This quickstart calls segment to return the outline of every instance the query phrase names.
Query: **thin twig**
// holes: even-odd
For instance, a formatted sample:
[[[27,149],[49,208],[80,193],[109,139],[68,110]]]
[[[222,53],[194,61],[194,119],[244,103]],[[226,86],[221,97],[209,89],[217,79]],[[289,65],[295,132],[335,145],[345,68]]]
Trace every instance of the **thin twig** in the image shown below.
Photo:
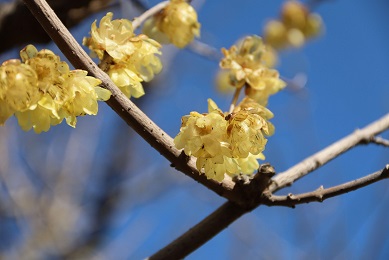
[[[163,1],[152,7],[143,13],[138,17],[134,18],[134,19],[132,22],[133,27],[134,31],[142,24],[145,20],[161,11],[164,7],[165,8],[169,1]]]
[[[281,79],[287,83],[287,85],[286,87],[288,90],[295,91],[295,92],[303,90],[305,88],[307,81],[307,77],[305,73],[298,73],[294,75],[293,78],[287,78],[283,76],[280,76]]]
[[[214,47],[210,45],[205,43],[198,40],[194,40],[187,46],[187,50],[188,49],[194,53],[211,60],[219,62],[222,58],[222,53]]]
[[[237,102],[240,94],[240,92],[243,87],[239,87],[241,88],[236,88],[234,93],[233,98],[230,105],[229,112],[230,113],[232,113],[235,108]]]
[[[313,202],[321,202],[326,199],[344,194],[361,188],[389,177],[389,165],[385,165],[387,166],[381,170],[371,174],[355,180],[325,189],[321,185],[317,190],[305,193],[295,195],[290,193],[286,196],[279,196],[271,194],[264,192],[264,198],[262,204],[270,206],[284,206],[293,207],[298,204]]]
[[[274,177],[272,183],[268,189],[271,193],[283,187],[290,185],[295,181],[320,167],[328,162],[361,143],[365,140],[369,140],[376,135],[388,129],[389,127],[389,114],[386,114],[385,116],[363,128],[354,132],[313,155],[285,171]]]
[[[369,138],[371,139],[367,141],[370,143],[372,143],[386,147],[389,147],[389,140],[383,138],[378,136],[373,136],[375,137]]]

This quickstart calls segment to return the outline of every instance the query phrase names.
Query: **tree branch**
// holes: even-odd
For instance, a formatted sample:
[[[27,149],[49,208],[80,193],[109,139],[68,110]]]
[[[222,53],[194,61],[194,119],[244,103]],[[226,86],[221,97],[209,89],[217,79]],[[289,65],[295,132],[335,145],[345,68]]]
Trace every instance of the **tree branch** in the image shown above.
[[[147,259],[152,260],[177,259],[182,259],[204,244],[219,233],[244,214],[250,211],[245,209],[244,209],[229,201],[221,206],[214,212],[174,241]]]
[[[222,59],[223,55],[222,55],[221,51],[212,46],[200,41],[195,39],[187,46],[187,49],[198,55],[199,55],[208,59],[211,60],[218,62]]]
[[[252,190],[253,194],[258,194],[252,198],[247,198],[249,207],[243,207],[229,201],[224,204],[211,214],[185,233],[165,247],[160,250],[149,258],[150,260],[169,259],[182,259],[204,244],[239,218],[244,214],[249,212],[258,207],[262,192],[266,187],[269,182],[271,177],[275,174],[273,167],[268,164],[264,164],[260,168],[258,172],[250,182],[244,179],[238,179],[237,182],[246,185],[245,190]]]
[[[123,94],[118,89],[104,72],[100,70],[97,66],[82,49],[44,0],[23,0],[34,15],[40,22],[43,27],[65,55],[75,67],[86,70],[93,76],[102,80],[102,85],[113,93],[111,99],[107,102],[116,113],[154,148],[170,161],[174,167],[219,194],[230,200],[208,217],[175,241],[154,255],[151,259],[160,259],[165,256],[173,258],[185,256],[206,242],[242,215],[261,205],[261,195],[267,185],[267,181],[261,181],[262,177],[266,180],[261,174],[257,174],[252,181],[247,184],[238,182],[236,186],[232,180],[226,178],[221,184],[207,179],[196,170],[193,158],[188,157],[174,147],[173,140],[153,122]],[[358,131],[346,137],[275,177],[266,190],[271,193],[290,184],[355,146],[389,128],[389,114],[379,120]]]
[[[372,140],[373,137],[389,128],[389,114],[386,115],[363,128],[343,138],[324,149],[309,157],[292,167],[276,176],[273,180],[272,184],[268,187],[268,191],[272,193],[286,186],[290,185],[295,181],[301,178],[325,164],[354,147],[360,144],[366,143],[366,140]]]
[[[354,132],[294,166],[273,178],[267,189],[263,190],[260,185],[255,185],[255,177],[246,187],[242,185],[235,185],[242,189],[234,188],[237,193],[245,194],[248,207],[237,206],[233,210],[236,214],[230,219],[227,214],[231,214],[232,207],[228,202],[209,216],[210,220],[205,219],[170,244],[155,254],[149,259],[163,259],[163,257],[174,258],[175,254],[181,257],[186,256],[213,237],[242,215],[263,204],[277,203],[277,200],[286,199],[283,196],[279,197],[271,195],[275,202],[269,202],[269,199],[263,199],[262,194],[269,194],[288,185],[323,165],[329,161],[359,144],[366,143],[366,140],[373,140],[372,136],[376,135],[389,128],[389,113],[385,116],[363,128]],[[388,166],[385,169],[373,174],[357,180],[324,190],[317,190],[311,193],[305,194],[301,194],[302,197],[291,197],[296,200],[292,202],[296,204],[298,199],[303,202],[304,199],[311,199],[314,201],[321,197],[322,200],[354,190],[368,185],[380,180],[388,177]],[[198,228],[203,228],[212,230],[212,236],[202,236]],[[269,166],[263,164],[257,175],[261,176],[260,172],[267,172],[262,167]],[[190,244],[193,237],[197,238],[192,249]],[[224,223],[222,218],[228,218],[228,224]],[[192,250],[182,249],[188,246]],[[261,197],[258,201],[257,197]]]
[[[295,195],[290,193],[286,196],[279,196],[267,193],[264,193],[264,197],[261,203],[268,206],[282,206],[295,207],[295,205],[300,204],[312,202],[321,202],[329,198],[337,196],[356,190],[374,183],[389,177],[389,164],[381,170],[361,178],[352,181],[328,188],[324,189],[321,185],[317,190],[305,193]]]

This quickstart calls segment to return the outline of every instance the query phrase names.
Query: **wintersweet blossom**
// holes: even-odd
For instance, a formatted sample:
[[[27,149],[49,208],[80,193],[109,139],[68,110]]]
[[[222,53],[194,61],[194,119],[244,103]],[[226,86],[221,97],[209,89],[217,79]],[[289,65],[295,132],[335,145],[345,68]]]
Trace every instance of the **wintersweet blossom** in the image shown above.
[[[41,96],[37,85],[38,80],[36,72],[29,66],[16,59],[5,61],[0,67],[0,125],[3,125],[8,118],[13,115],[14,112],[18,111],[22,111],[34,106]]]
[[[138,97],[142,96],[144,92],[141,82],[144,81],[148,82],[154,78],[154,76],[160,72],[162,68],[162,64],[157,54],[161,54],[160,50],[161,46],[158,42],[150,38],[143,34],[138,35],[134,34],[132,23],[126,19],[118,19],[112,20],[113,14],[109,11],[101,20],[98,28],[95,20],[91,27],[91,37],[84,38],[83,43],[101,60],[108,58],[111,60],[106,71],[117,86],[129,97],[133,96]],[[109,56],[103,56],[106,52]]]
[[[288,47],[301,47],[307,40],[316,36],[322,31],[323,25],[321,17],[317,14],[311,13],[306,6],[299,2],[294,0],[289,0],[282,7],[280,20],[271,20],[265,25],[264,36],[265,42],[278,49]]]
[[[233,46],[228,50],[223,48],[222,51],[225,57],[221,60],[220,65],[221,68],[229,70],[229,74],[230,84],[238,89],[244,86],[246,87],[246,95],[254,99],[261,104],[266,106],[270,95],[275,94],[286,86],[285,82],[280,79],[278,71],[270,68],[275,64],[274,52],[269,46],[265,45],[260,37],[256,36],[249,36],[240,41],[237,46]]]
[[[164,44],[171,43],[180,48],[184,48],[188,44],[193,41],[194,37],[200,37],[200,24],[197,18],[197,14],[194,8],[184,0],[171,0],[163,10],[146,21],[142,32]]]
[[[232,156],[240,158],[245,158],[249,156],[249,154],[258,155],[264,150],[267,140],[264,136],[271,136],[274,132],[274,126],[267,120],[273,117],[272,113],[266,108],[253,101],[252,99],[246,97],[242,101],[228,117],[228,125],[227,129],[228,141],[231,144]]]
[[[212,100],[208,99],[208,113],[201,114],[197,112],[191,112],[189,115],[182,117],[182,124],[179,134],[175,137],[174,142],[177,149],[184,149],[185,155],[197,157],[196,166],[199,171],[203,170],[207,178],[219,181],[223,180],[225,174],[232,176],[240,173],[251,174],[258,169],[259,165],[257,159],[264,159],[263,151],[267,142],[266,137],[274,133],[274,126],[267,120],[272,117],[272,113],[267,109],[258,104],[253,100],[247,98],[241,101],[232,114],[223,113]]]
[[[0,124],[2,124],[13,114],[17,117],[18,122],[22,129],[27,131],[33,128],[36,133],[49,130],[50,126],[59,124],[65,119],[69,126],[75,127],[76,123],[76,117],[86,115],[96,115],[98,109],[97,100],[109,100],[111,92],[98,86],[102,81],[91,76],[87,76],[87,72],[82,70],[70,70],[68,64],[60,60],[59,56],[55,55],[52,51],[43,49],[39,51],[32,45],[27,45],[20,53],[22,60],[11,60],[4,63],[0,66]]]

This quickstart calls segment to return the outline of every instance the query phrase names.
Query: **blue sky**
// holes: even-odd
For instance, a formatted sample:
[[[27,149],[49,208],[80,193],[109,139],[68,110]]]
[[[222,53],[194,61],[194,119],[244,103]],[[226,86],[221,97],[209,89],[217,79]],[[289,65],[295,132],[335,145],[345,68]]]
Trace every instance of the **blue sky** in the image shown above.
[[[297,72],[306,74],[308,81],[305,88],[300,92],[284,91],[270,98],[269,108],[275,115],[273,123],[276,127],[276,134],[270,138],[265,152],[266,160],[280,172],[287,169],[313,153],[387,113],[389,108],[389,25],[388,16],[389,2],[385,0],[367,1],[338,0],[324,2],[315,9],[323,18],[326,32],[319,38],[308,43],[303,49],[281,52],[279,70],[284,77],[293,77]],[[366,258],[385,259],[389,256],[388,226],[385,217],[389,209],[389,194],[386,180],[349,194],[327,200],[321,204],[315,203],[299,206],[295,209],[262,206],[238,220],[227,229],[191,255],[186,259],[362,259]],[[124,170],[135,174],[125,180],[123,185],[131,198],[122,202],[115,213],[102,250],[110,259],[140,259],[148,256],[165,245],[197,223],[222,204],[224,200],[182,174],[171,169],[168,162],[138,137],[133,136],[132,144],[136,152],[131,160],[136,162],[134,166]],[[145,112],[163,129],[173,137],[179,132],[180,118],[191,111],[206,112],[208,98],[215,100],[221,108],[227,110],[231,97],[217,92],[214,86],[214,78],[218,68],[217,62],[206,59],[186,50],[176,53],[169,65],[169,70],[155,79],[155,83],[142,105]],[[199,11],[199,19],[202,24],[202,35],[201,40],[217,48],[229,47],[241,36],[261,33],[266,20],[277,16],[282,1],[231,0],[227,1],[204,1]],[[327,187],[357,178],[381,169],[388,163],[389,150],[371,145],[356,148],[301,180],[279,194],[306,192],[316,189],[321,185]],[[106,105],[102,105],[98,117],[80,120],[80,129],[88,129],[88,124],[103,124],[98,145],[101,150],[113,149],[106,146],[115,127],[126,127]],[[38,138],[32,133],[20,132],[24,139],[37,138],[42,141],[58,134],[81,130],[60,125],[54,134],[41,134]],[[81,40],[88,32],[89,24],[83,24],[73,31],[77,39]],[[94,161],[103,160],[105,152],[95,153]],[[85,146],[93,141],[85,138]]]

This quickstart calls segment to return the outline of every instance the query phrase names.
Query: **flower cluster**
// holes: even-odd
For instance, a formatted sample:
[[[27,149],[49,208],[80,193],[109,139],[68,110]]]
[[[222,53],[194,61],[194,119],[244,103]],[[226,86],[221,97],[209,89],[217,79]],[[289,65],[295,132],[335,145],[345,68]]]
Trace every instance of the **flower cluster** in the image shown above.
[[[161,48],[159,43],[143,34],[135,35],[132,24],[128,19],[122,19],[112,20],[113,13],[109,13],[101,19],[98,28],[95,21],[91,27],[91,37],[83,39],[83,43],[102,61],[108,63],[106,71],[113,81],[128,98],[132,96],[137,98],[145,94],[141,81],[147,82],[153,79],[154,75],[160,72],[162,68],[161,60],[155,55],[161,53],[159,49]]]
[[[197,158],[196,166],[198,170],[204,169],[204,173],[208,178],[220,181],[224,179],[224,173],[232,176],[239,173],[252,174],[259,166],[257,159],[264,159],[263,151],[267,141],[266,136],[271,136],[274,132],[274,127],[268,120],[274,116],[270,111],[253,100],[246,97],[242,101],[235,109],[232,113],[223,113],[212,100],[208,99],[208,113],[202,114],[196,112],[192,112],[188,115],[183,117],[180,131],[174,140],[176,146],[179,150],[183,148],[186,155],[191,155]]]
[[[255,100],[262,105],[266,106],[270,95],[274,94],[285,87],[285,82],[280,79],[278,71],[272,68],[276,62],[276,54],[272,48],[264,44],[261,38],[255,35],[246,37],[236,45],[232,46],[229,50],[223,48],[222,51],[225,56],[220,63],[220,67],[228,70],[229,83],[236,88],[239,89],[245,86],[246,95]]]
[[[44,49],[39,52],[33,45],[29,45],[20,52],[21,60],[14,59],[4,62],[0,67],[0,125],[3,125],[8,118],[13,115],[17,117],[19,124],[23,130],[27,131],[33,128],[36,133],[44,131],[48,131],[51,125],[56,125],[60,123],[65,119],[68,125],[75,127],[77,121],[76,117],[86,115],[96,115],[98,110],[97,100],[108,100],[111,94],[108,90],[98,87],[101,81],[91,76],[87,76],[87,72],[82,70],[70,70],[67,63],[60,60],[59,56],[55,55],[52,51]]]
[[[294,0],[290,0],[285,3],[282,9],[280,20],[271,20],[265,25],[264,38],[267,43],[278,49],[290,46],[293,47],[299,47],[303,45],[307,39],[312,38],[318,35],[322,29],[322,22],[321,17],[317,14],[310,13],[308,9],[301,3]]]
[[[170,0],[166,7],[160,12],[146,21],[143,28],[143,33],[151,37],[161,43],[166,44],[171,43],[180,48],[184,48],[188,44],[193,41],[194,37],[199,37],[200,33],[200,25],[197,19],[197,14],[194,8],[184,0]]]

